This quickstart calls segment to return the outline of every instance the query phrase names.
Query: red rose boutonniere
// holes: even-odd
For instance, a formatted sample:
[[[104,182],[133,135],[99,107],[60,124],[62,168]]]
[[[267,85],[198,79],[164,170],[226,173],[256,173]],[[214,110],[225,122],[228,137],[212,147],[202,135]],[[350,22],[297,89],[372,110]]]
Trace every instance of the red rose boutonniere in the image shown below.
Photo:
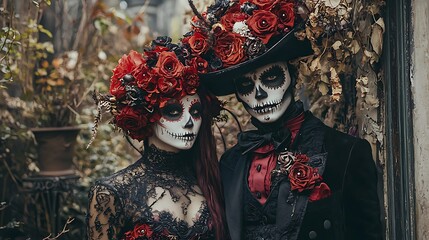
[[[322,182],[323,178],[319,173],[317,168],[309,165],[310,158],[304,154],[295,154],[291,152],[281,152],[278,157],[278,162],[279,168],[273,172],[279,175],[287,175],[291,186],[291,190],[300,193],[306,192],[307,194],[309,191],[309,202],[317,201],[327,197],[332,193],[329,187],[326,183]]]
[[[148,239],[152,236],[153,232],[149,225],[147,224],[138,224],[131,230],[126,232],[124,240],[143,240]]]

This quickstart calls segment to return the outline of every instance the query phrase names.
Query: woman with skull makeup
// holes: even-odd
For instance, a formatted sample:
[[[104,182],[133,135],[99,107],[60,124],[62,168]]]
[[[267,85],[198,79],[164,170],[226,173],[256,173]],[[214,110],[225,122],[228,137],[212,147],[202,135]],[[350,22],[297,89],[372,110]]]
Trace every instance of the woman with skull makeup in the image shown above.
[[[206,93],[199,85],[198,71],[204,71],[205,66],[197,63],[201,60],[186,53],[186,46],[171,44],[169,37],[161,37],[152,42],[152,47],[142,54],[132,51],[121,58],[113,73],[110,84],[110,95],[97,94],[98,107],[106,106],[114,116],[113,123],[123,131],[127,136],[144,142],[144,151],[140,159],[126,168],[110,176],[97,181],[89,193],[89,210],[87,218],[88,239],[215,239],[219,240],[228,239],[224,225],[223,201],[213,136],[211,130],[211,122],[220,112],[221,104],[215,97]]]
[[[203,14],[197,14],[193,21],[194,31],[188,34],[190,38],[200,38],[199,43],[212,41],[216,43],[208,46],[201,55],[210,63],[209,72],[200,74],[201,82],[215,95],[222,96],[234,93],[250,115],[252,123],[258,129],[239,133],[238,144],[225,152],[219,161],[225,199],[226,217],[231,239],[238,240],[276,239],[281,240],[325,239],[336,240],[352,239],[378,240],[382,239],[380,208],[377,190],[377,173],[370,146],[367,141],[347,135],[326,126],[309,111],[304,111],[302,102],[294,100],[293,89],[295,76],[287,61],[311,54],[312,50],[309,41],[296,39],[295,33],[303,27],[309,15],[309,11],[304,2],[299,0],[264,0],[234,1],[218,0]]]

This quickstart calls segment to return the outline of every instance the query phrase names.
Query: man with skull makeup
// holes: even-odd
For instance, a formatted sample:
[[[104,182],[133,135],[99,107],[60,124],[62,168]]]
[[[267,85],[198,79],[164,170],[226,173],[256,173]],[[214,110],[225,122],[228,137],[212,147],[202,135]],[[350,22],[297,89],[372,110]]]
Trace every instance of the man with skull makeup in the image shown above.
[[[213,136],[211,130],[212,119],[218,116],[222,104],[214,97],[205,92],[199,85],[198,71],[205,70],[196,64],[193,57],[186,54],[186,47],[172,43],[169,37],[161,37],[153,41],[152,47],[141,54],[133,51],[122,57],[114,70],[110,83],[110,95],[100,94],[96,95],[98,109],[104,106],[114,115],[113,124],[122,130],[126,136],[144,142],[144,151],[140,159],[126,168],[112,175],[97,181],[89,193],[89,205],[87,219],[88,239],[124,239],[128,240],[147,239],[214,239],[221,240],[228,239],[224,222],[223,194],[220,188],[220,180]]]
[[[193,31],[187,34],[185,40],[191,47],[199,50],[200,54],[209,64],[209,72],[200,74],[202,83],[215,95],[222,96],[234,93],[251,116],[252,123],[258,129],[239,133],[238,144],[224,153],[220,161],[221,177],[224,189],[226,218],[232,240],[284,239],[288,240],[319,239],[341,240],[348,239],[382,240],[380,207],[377,190],[377,172],[368,141],[347,135],[326,126],[308,111],[304,111],[302,102],[294,100],[293,90],[295,79],[288,61],[312,53],[310,42],[296,39],[295,33],[304,26],[310,12],[303,1],[267,0],[242,0],[236,1],[218,0],[203,14],[197,13],[193,20]]]

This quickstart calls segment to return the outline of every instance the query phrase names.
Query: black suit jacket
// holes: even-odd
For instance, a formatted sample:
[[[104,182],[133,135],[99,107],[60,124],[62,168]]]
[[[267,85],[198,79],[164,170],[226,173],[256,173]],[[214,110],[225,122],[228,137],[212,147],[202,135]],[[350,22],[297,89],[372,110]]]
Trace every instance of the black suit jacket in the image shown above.
[[[296,240],[311,239],[341,240],[345,239],[368,240],[379,240],[383,237],[380,216],[380,206],[377,191],[377,171],[372,157],[371,148],[367,141],[339,132],[320,123],[316,129],[310,129],[310,133],[316,131],[315,137],[306,138],[301,135],[302,131],[295,141],[298,146],[323,135],[322,141],[323,143],[322,152],[328,153],[322,180],[330,187],[332,193],[330,197],[314,202],[307,202],[305,198],[298,207],[302,211],[301,217],[297,216],[291,217],[286,199],[290,190],[289,183],[280,185],[277,211],[278,239]],[[243,210],[243,184],[247,184],[247,176],[251,154],[243,155],[239,147],[235,145],[221,157],[220,164],[221,176],[224,189],[227,221],[232,240],[242,240],[243,222],[242,216]],[[309,118],[315,118],[310,114]]]

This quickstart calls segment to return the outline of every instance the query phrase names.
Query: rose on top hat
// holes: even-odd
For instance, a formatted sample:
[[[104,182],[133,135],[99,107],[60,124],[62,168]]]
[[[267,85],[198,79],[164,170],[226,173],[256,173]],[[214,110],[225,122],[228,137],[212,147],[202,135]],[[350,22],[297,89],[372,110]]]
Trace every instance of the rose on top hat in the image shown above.
[[[312,54],[311,43],[307,40],[299,40],[294,33],[302,29],[308,18],[308,10],[302,0],[218,0],[212,5],[208,7],[206,12],[199,14],[190,0],[190,4],[196,15],[192,20],[192,31],[186,34],[182,40],[182,44],[189,47],[191,54],[200,57],[208,62],[207,72],[200,72],[201,82],[216,95],[221,96],[231,94],[235,92],[233,81],[234,77],[265,64],[279,60],[285,61]]]
[[[109,95],[105,94],[95,94],[94,98],[99,109],[93,130],[93,134],[90,144],[94,140],[96,132],[97,125],[101,117],[101,108],[106,107],[114,116],[112,123],[121,129],[127,136],[140,141],[152,135],[152,124],[159,120],[161,116],[160,111],[170,99],[175,99],[179,100],[187,95],[193,95],[204,90],[199,86],[200,80],[198,73],[202,73],[207,72],[208,63],[200,57],[195,55],[189,54],[189,49],[181,44],[172,44],[170,37],[159,37],[155,40],[151,42],[153,44],[142,53],[132,50],[127,54],[123,55],[114,69],[110,82]],[[202,111],[204,116],[216,118],[220,113],[223,104],[211,94],[205,93],[201,95],[203,96],[208,107]]]

